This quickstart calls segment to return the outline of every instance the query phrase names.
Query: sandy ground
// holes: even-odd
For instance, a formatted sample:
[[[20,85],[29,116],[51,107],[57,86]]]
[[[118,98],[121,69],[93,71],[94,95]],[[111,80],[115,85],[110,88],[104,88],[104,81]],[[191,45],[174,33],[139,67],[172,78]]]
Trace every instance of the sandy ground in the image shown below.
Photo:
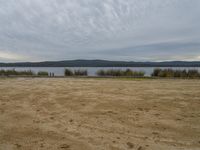
[[[0,150],[126,150],[130,149],[137,150],[200,150],[200,80],[127,80],[105,79],[38,79],[26,79],[21,78],[17,79],[0,79]]]

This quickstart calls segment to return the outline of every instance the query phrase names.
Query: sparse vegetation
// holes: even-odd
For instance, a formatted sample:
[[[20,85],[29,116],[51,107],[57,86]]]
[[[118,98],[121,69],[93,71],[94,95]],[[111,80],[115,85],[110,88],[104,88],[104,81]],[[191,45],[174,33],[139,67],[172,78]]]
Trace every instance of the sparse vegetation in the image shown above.
[[[73,71],[69,69],[65,69],[65,76],[87,76],[88,74],[87,70],[80,70],[82,69],[75,70]]]
[[[74,70],[74,75],[77,76],[87,76],[88,74],[87,70],[82,70],[78,69],[80,70]]]
[[[152,74],[152,77],[161,77],[176,78],[200,78],[200,73],[199,71],[194,69],[192,70],[181,70],[165,69],[161,69],[158,68],[154,69],[154,70]]]
[[[125,70],[115,69],[111,69],[109,70],[101,70],[97,71],[96,75],[97,74],[99,76],[113,76],[120,77],[118,76],[131,77],[144,77],[145,73],[142,71],[132,71],[131,69],[127,69],[124,71]]]
[[[39,76],[49,76],[49,73],[44,71],[40,71],[36,74]]]
[[[0,76],[32,76],[36,74],[30,70],[21,71],[17,71],[14,69],[10,70],[6,70],[2,69],[1,71],[0,69]]]
[[[65,69],[65,76],[73,76],[73,71],[72,71],[69,69]]]
[[[199,70],[188,70],[187,74],[189,78],[200,78],[200,72],[197,71]]]

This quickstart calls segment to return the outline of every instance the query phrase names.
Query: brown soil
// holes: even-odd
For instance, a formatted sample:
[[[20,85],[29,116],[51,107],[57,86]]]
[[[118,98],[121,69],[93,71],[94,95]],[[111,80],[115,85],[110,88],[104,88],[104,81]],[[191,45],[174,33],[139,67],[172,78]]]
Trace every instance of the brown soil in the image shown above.
[[[32,79],[18,78],[20,79],[0,79],[0,150],[126,150],[130,149],[137,150],[200,150],[200,80],[138,80],[94,79],[47,79],[38,78]]]

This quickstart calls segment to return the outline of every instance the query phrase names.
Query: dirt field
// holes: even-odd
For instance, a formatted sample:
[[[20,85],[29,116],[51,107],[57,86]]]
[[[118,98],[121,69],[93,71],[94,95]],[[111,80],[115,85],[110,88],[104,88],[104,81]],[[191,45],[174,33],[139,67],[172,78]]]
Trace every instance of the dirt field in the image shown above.
[[[0,150],[126,150],[130,149],[137,150],[200,150],[200,80],[137,80],[93,79],[27,79],[0,79]]]

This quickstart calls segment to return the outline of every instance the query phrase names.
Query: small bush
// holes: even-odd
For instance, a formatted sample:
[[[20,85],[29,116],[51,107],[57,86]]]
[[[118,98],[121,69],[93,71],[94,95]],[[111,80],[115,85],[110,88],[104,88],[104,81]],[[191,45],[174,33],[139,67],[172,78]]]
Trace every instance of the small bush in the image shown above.
[[[118,70],[110,69],[112,70],[107,70],[106,73],[107,76],[123,76],[123,71],[119,70]]]
[[[87,76],[88,74],[87,70],[80,70],[82,69],[75,70],[73,71],[69,69],[65,69],[65,76]]]
[[[151,76],[158,76],[159,74],[162,70],[158,68],[154,69],[154,70]]]
[[[102,70],[98,70],[96,73],[96,75],[101,76],[106,76],[106,71]]]
[[[74,70],[74,75],[77,76],[87,76],[88,74],[87,70],[82,70],[78,69],[80,70]]]
[[[44,71],[39,71],[37,75],[40,76],[49,76],[49,73]]]
[[[174,71],[171,69],[166,69],[162,70],[161,72],[159,72],[158,76],[163,77],[174,77]]]
[[[69,69],[65,69],[65,76],[73,76],[73,72]]]
[[[196,78],[200,77],[200,72],[199,74],[198,70],[189,70],[188,73],[188,77],[191,78]]]

